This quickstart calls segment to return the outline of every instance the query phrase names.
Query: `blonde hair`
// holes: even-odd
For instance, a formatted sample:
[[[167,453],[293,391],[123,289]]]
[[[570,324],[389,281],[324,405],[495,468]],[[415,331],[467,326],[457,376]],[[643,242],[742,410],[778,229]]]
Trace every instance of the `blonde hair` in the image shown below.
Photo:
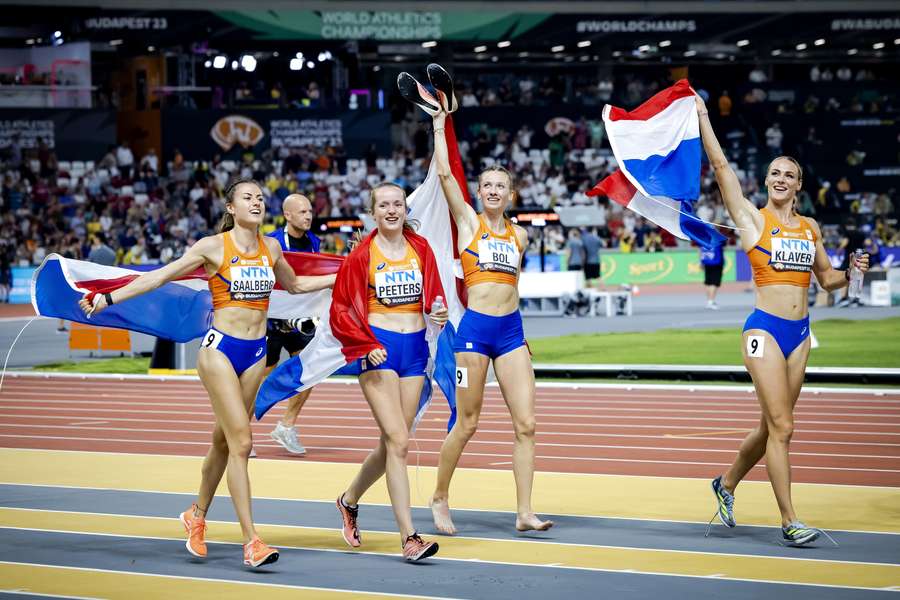
[[[407,200],[407,195],[403,187],[393,182],[385,181],[373,186],[370,192],[369,199],[369,209],[370,213],[374,213],[374,209],[376,201],[376,194],[379,190],[392,187],[397,189],[402,193],[404,200],[404,205],[408,211]],[[419,226],[416,222],[405,218],[404,223],[404,229],[414,231]]]
[[[794,158],[790,156],[785,155],[781,155],[773,159],[769,164],[766,170],[766,177],[771,169],[773,163],[777,160],[783,159],[791,162],[797,167],[798,171],[798,180],[802,182],[803,178],[803,170],[799,162]]]
[[[490,172],[498,172],[506,175],[509,181],[509,185],[511,192],[515,192],[515,179],[511,172],[505,167],[498,165],[493,165],[482,170],[478,177],[478,183],[480,187],[484,175]]]
[[[258,187],[262,192],[263,186],[253,178],[234,178],[226,186],[224,192],[226,206],[233,202],[237,187],[242,184],[252,184]],[[224,233],[234,228],[235,224],[233,215],[226,210],[217,228],[218,233]]]

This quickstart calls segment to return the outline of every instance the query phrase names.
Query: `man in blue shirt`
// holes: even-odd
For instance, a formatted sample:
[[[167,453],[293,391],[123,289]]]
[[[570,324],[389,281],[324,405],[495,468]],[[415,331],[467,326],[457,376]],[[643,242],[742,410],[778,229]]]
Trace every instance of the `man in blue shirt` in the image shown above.
[[[700,261],[704,268],[705,274],[704,282],[706,287],[707,301],[707,309],[714,310],[718,310],[719,307],[715,301],[718,288],[721,284],[724,259],[723,252],[724,244],[720,244],[711,249],[707,249],[701,248],[700,255]]]
[[[283,251],[319,253],[321,240],[310,231],[313,216],[311,201],[301,194],[292,194],[286,197],[282,205],[282,211],[286,221],[285,227],[278,229],[267,235],[278,239]],[[310,343],[315,333],[315,322],[308,317],[297,322],[278,319],[269,319],[267,329],[267,345],[266,376],[277,365],[283,348],[292,356],[297,354]],[[305,454],[306,450],[298,439],[295,427],[299,412],[309,396],[312,390],[308,388],[290,399],[284,415],[269,436],[291,453],[300,455]]]

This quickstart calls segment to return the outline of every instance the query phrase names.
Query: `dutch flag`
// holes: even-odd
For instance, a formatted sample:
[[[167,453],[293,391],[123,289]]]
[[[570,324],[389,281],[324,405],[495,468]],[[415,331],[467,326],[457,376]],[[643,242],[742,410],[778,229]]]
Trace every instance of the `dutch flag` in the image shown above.
[[[703,247],[713,247],[724,242],[725,238],[711,226],[693,215],[692,203],[698,199],[700,191],[701,142],[694,93],[687,80],[681,80],[674,85],[658,93],[631,112],[608,104],[604,109],[603,117],[612,149],[620,168],[595,186],[587,195],[604,195],[655,223],[681,239],[693,241]]]

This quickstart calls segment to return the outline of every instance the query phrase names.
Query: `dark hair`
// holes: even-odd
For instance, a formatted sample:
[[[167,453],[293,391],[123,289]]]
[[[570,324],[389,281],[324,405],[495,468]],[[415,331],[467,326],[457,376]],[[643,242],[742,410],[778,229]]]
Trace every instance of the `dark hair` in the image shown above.
[[[369,211],[373,213],[376,200],[376,192],[381,189],[392,187],[400,190],[404,198],[404,204],[406,205],[407,196],[403,187],[393,182],[385,181],[373,186],[370,192],[369,203]],[[404,224],[404,228],[414,232],[418,225],[419,224],[406,218]]]
[[[232,203],[234,199],[234,195],[238,186],[242,184],[253,184],[262,190],[262,185],[254,179],[241,177],[235,178],[229,181],[224,190],[225,202],[226,205]],[[235,225],[233,215],[226,210],[217,228],[219,233],[223,233],[233,229]]]

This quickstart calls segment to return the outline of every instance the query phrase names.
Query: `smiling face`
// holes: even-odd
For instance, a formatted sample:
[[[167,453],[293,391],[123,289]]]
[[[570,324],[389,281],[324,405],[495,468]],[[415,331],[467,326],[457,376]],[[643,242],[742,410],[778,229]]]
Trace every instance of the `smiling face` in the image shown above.
[[[485,212],[491,214],[498,214],[503,212],[511,202],[513,193],[511,178],[508,172],[504,170],[496,170],[492,169],[483,172],[479,177],[478,196],[482,203]]]
[[[244,227],[251,228],[257,227],[262,224],[265,216],[265,205],[263,193],[259,186],[254,183],[245,182],[237,184],[232,193],[231,201],[226,204],[226,209],[233,217],[235,222]]]
[[[802,172],[796,162],[786,157],[778,157],[770,163],[765,180],[769,200],[778,206],[789,205],[793,202],[802,185]]]
[[[405,192],[400,188],[394,185],[386,185],[373,189],[370,209],[375,221],[378,230],[385,233],[390,232],[402,231],[406,218],[407,209]]]

